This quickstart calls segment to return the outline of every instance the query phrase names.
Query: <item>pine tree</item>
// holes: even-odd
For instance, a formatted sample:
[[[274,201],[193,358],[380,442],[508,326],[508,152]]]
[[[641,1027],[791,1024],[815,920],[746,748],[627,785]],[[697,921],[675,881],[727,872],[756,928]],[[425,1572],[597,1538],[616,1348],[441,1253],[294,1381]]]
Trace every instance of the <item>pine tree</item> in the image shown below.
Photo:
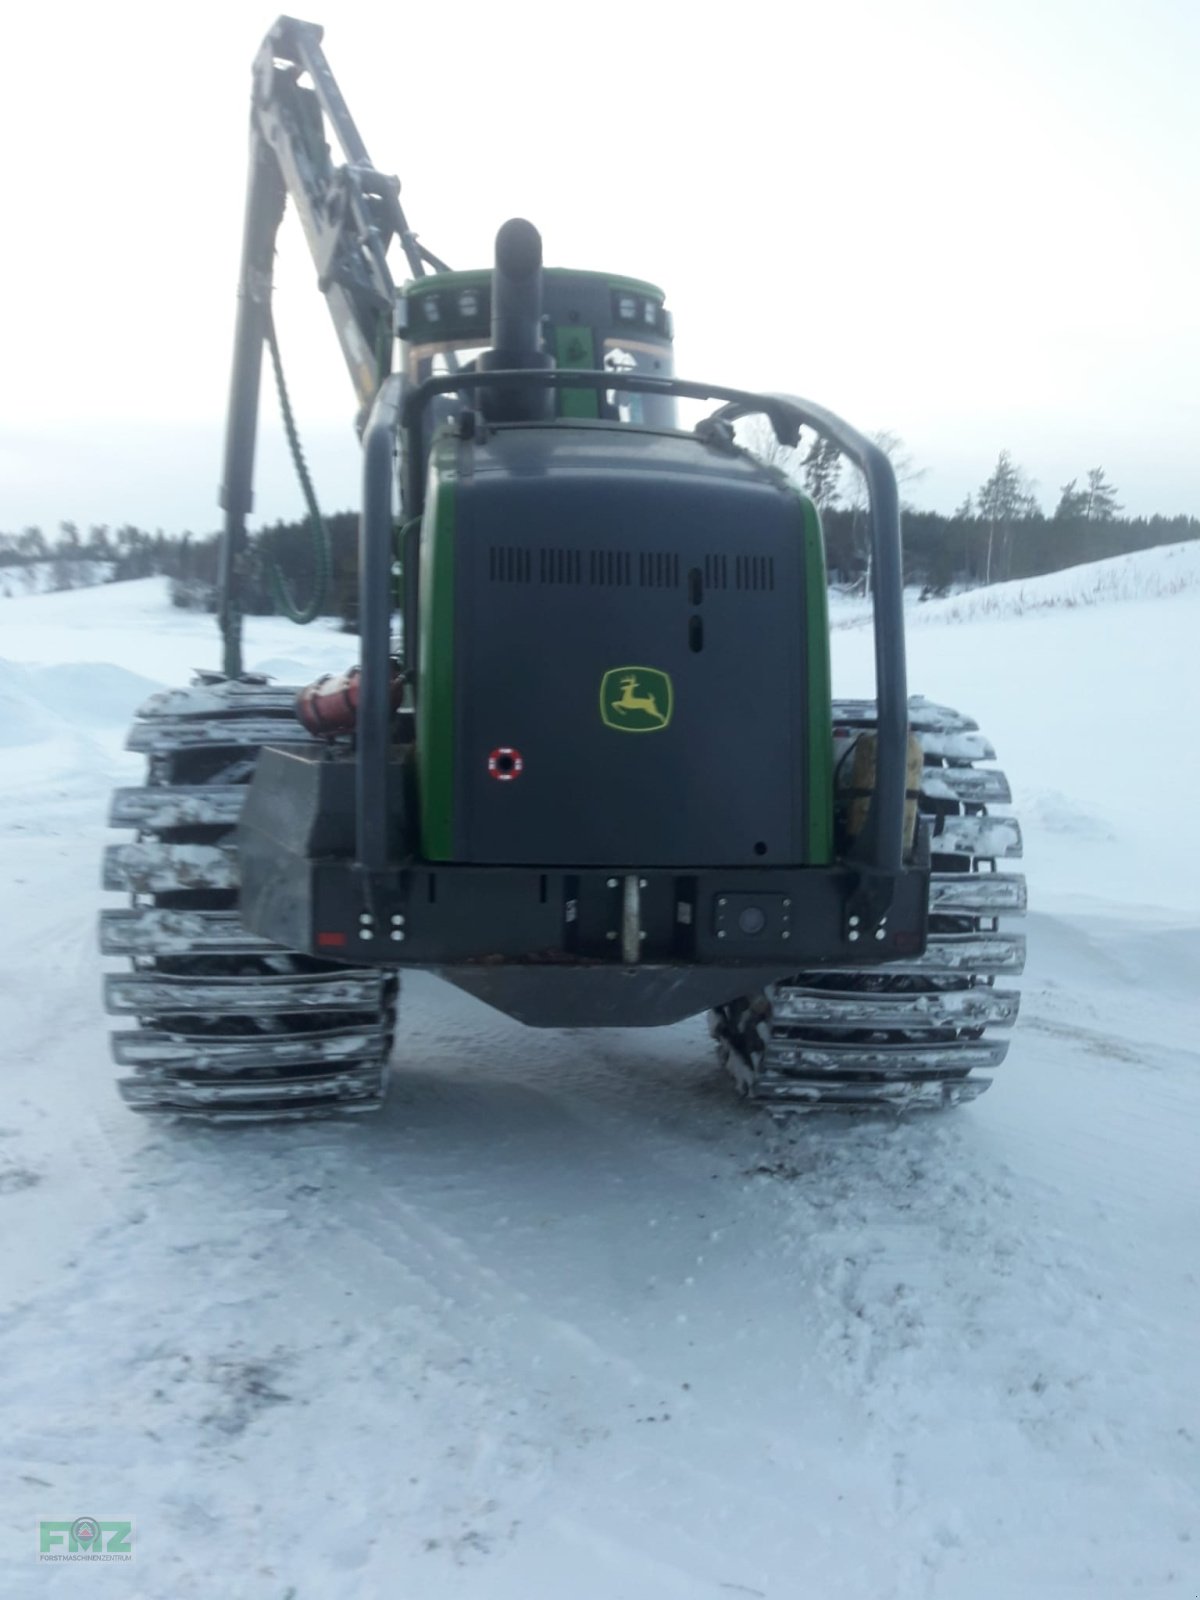
[[[1107,482],[1103,468],[1099,467],[1087,471],[1087,490],[1080,496],[1085,502],[1082,513],[1086,521],[1105,522],[1114,520],[1118,513],[1125,508],[1116,501],[1117,489]]]
[[[1059,521],[1076,519],[1086,516],[1087,493],[1076,489],[1077,479],[1072,479],[1061,488],[1059,502],[1054,514],[1055,520]]]
[[[806,491],[817,507],[823,510],[833,508],[839,501],[842,459],[837,447],[828,438],[817,436],[803,461],[803,475]]]
[[[916,466],[913,455],[907,448],[902,437],[892,430],[877,430],[871,436],[873,441],[888,457],[900,489],[926,478],[928,468]]]
[[[855,463],[847,463],[850,467],[843,495],[845,505],[852,514],[851,538],[856,560],[863,572],[862,584],[864,594],[870,590],[872,553],[867,515],[868,496],[865,478]],[[927,469],[916,465],[901,436],[891,430],[877,430],[871,434],[872,441],[889,458],[899,490],[926,477]],[[902,509],[910,513],[914,508],[902,498]]]
[[[760,461],[783,472],[792,481],[799,481],[802,463],[799,449],[781,443],[776,435],[772,426],[764,416],[754,416],[739,425],[738,442]]]
[[[994,548],[999,534],[1001,551],[1010,555],[1013,524],[1019,521],[1041,515],[1035,492],[1035,486],[1014,463],[1009,450],[1001,450],[994,472],[977,493],[978,516],[988,524],[988,538],[985,583],[992,582]]]

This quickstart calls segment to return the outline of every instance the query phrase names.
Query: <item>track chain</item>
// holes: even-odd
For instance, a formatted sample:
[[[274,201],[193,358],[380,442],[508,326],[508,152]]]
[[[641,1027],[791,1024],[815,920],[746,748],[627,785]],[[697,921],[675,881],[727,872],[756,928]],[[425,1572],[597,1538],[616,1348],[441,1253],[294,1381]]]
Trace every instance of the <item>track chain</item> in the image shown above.
[[[156,694],[140,708],[127,745],[148,755],[147,783],[115,792],[109,822],[135,831],[136,838],[106,850],[103,886],[130,894],[130,906],[101,913],[100,952],[127,959],[129,970],[104,977],[108,1012],[135,1022],[110,1036],[121,1095],[134,1110],[220,1121],[309,1117],[320,1113],[376,1109],[382,1102],[394,1031],[398,978],[374,968],[356,969],[283,949],[243,929],[237,911],[238,868],[233,833],[261,747],[311,744],[292,712],[296,690],[249,679],[233,683],[206,675],[190,687]]]
[[[1000,930],[998,919],[1025,912],[1024,877],[996,867],[1022,854],[1017,820],[990,812],[1012,797],[1004,773],[973,764],[994,759],[994,750],[971,719],[916,697],[910,703],[910,728],[923,746],[924,764],[918,808],[931,825],[930,937],[926,953],[920,958],[868,968],[815,969],[711,1011],[709,1020],[720,1058],[744,1096],[778,1113],[933,1110],[974,1099],[992,1083],[975,1072],[1001,1065],[1009,1040],[995,1031],[1011,1028],[1019,1010],[1019,995],[995,982],[1020,975],[1025,959],[1024,936]],[[875,725],[874,702],[834,702],[833,720],[841,750]]]

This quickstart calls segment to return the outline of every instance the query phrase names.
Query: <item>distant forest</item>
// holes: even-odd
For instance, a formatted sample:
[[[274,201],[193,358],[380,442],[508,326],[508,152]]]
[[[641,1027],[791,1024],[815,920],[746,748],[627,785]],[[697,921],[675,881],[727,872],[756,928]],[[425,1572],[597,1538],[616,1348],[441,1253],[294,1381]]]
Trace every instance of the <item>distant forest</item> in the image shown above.
[[[910,488],[925,476],[896,434],[884,431],[872,437],[891,459],[901,493],[905,581],[932,598],[959,589],[1030,577],[1134,551],[1200,538],[1200,519],[1190,515],[1126,517],[1116,489],[1100,466],[1062,485],[1052,513],[1043,510],[1037,486],[1003,449],[990,475],[950,516],[920,509],[909,502]],[[865,483],[828,441],[817,439],[809,448],[785,449],[761,428],[746,440],[752,450],[802,487],[821,509],[830,579],[849,587],[864,583],[870,567]]]
[[[1063,485],[1053,513],[1043,511],[1034,487],[1004,450],[988,480],[950,516],[903,506],[905,582],[931,598],[957,589],[1033,576],[1133,551],[1200,538],[1200,519],[1188,515],[1128,518],[1101,467]],[[162,574],[170,579],[173,602],[188,609],[215,610],[218,534],[170,536],[133,527],[94,526],[84,532],[68,521],[50,538],[37,527],[0,535],[0,593],[6,572],[29,567],[30,588],[61,590]],[[789,452],[760,437],[749,442],[752,449],[805,488],[821,509],[831,581],[848,588],[865,584],[870,569],[865,497],[860,478],[822,442]],[[307,522],[279,522],[253,535],[244,600],[248,614],[269,614],[277,608],[273,564],[298,602],[310,594],[315,566],[312,534]],[[353,629],[356,611],[357,513],[346,511],[325,518],[331,549],[331,577],[323,611]],[[894,434],[875,435],[892,458],[902,494],[923,475]]]

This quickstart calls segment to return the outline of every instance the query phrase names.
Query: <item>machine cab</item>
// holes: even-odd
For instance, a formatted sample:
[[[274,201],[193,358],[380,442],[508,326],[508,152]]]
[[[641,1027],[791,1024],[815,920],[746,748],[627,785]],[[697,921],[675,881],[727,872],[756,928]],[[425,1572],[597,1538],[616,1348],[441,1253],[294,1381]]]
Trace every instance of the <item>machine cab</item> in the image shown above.
[[[667,379],[673,375],[671,318],[661,289],[640,280],[595,272],[548,268],[542,274],[542,347],[558,369],[612,370],[615,385],[611,391],[566,388],[555,391],[555,412],[558,417],[613,420],[658,429],[677,427],[675,397],[622,391],[615,378],[627,370]],[[432,377],[470,369],[491,343],[492,274],[490,270],[441,273],[406,284],[400,293],[400,329],[406,382],[413,387]],[[437,421],[454,413],[454,397],[446,396],[432,408]]]

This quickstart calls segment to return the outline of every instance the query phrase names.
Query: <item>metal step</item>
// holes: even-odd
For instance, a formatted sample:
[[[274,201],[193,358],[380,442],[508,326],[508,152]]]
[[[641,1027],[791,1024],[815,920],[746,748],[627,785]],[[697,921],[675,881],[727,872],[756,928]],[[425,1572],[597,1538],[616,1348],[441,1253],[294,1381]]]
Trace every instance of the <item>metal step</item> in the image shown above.
[[[951,708],[928,701],[922,696],[911,696],[908,702],[909,727],[915,732],[929,731],[943,733],[976,732],[979,726],[973,719]],[[873,700],[833,700],[832,705],[832,719],[834,724],[874,728],[877,718],[877,703]]]
[[[974,719],[915,695],[908,702],[908,724],[928,756],[959,762],[995,759],[995,752],[990,742],[980,733]],[[876,702],[869,700],[836,700],[831,704],[833,727],[844,726],[875,729],[877,717]]]
[[[235,890],[239,882],[237,861],[232,851],[221,846],[196,844],[128,843],[108,846],[104,854],[103,885],[105,889],[150,894],[177,892],[181,890]]]
[[[781,984],[772,991],[772,1020],[775,1025],[783,1024],[860,1029],[928,1031],[940,1028],[971,1028],[989,1025],[1012,1026],[1019,1011],[1020,995],[983,985],[967,989],[924,993],[821,990]]]
[[[379,1093],[350,1099],[320,1098],[307,1097],[273,1102],[267,1099],[251,1104],[215,1105],[175,1104],[164,1098],[157,1103],[129,1104],[129,1109],[136,1114],[163,1115],[210,1125],[221,1125],[262,1122],[311,1121],[328,1115],[340,1118],[348,1114],[377,1112],[385,1105],[385,1091],[381,1088]],[[126,1098],[125,1080],[117,1080],[118,1091]]]
[[[960,854],[986,859],[1003,859],[1019,857],[1023,854],[1020,825],[1014,817],[979,816],[948,816],[941,819],[940,829],[929,842],[933,854]]]
[[[146,1074],[117,1081],[122,1098],[134,1109],[153,1113],[209,1115],[225,1120],[227,1113],[270,1117],[287,1108],[311,1110],[323,1104],[340,1109],[362,1101],[362,1109],[378,1107],[382,1099],[383,1068],[380,1063],[368,1063],[335,1073],[263,1078],[240,1077],[204,1077],[192,1079],[171,1074]]]
[[[909,700],[908,717],[910,730],[916,735],[926,755],[956,762],[995,759],[995,749],[980,732],[974,720],[950,709],[926,701],[920,696]],[[832,722],[834,727],[845,726],[872,729],[876,726],[876,705],[874,701],[855,700],[832,702]]]
[[[1005,774],[998,769],[990,768],[925,766],[920,785],[920,794],[936,800],[985,805],[1010,803],[1012,798],[1010,786]]]
[[[113,1058],[119,1065],[140,1068],[183,1068],[190,1072],[228,1072],[234,1069],[279,1068],[339,1063],[378,1056],[389,1048],[388,1031],[381,1022],[365,1022],[355,1027],[296,1033],[233,1034],[226,1036],[153,1031],[136,1028],[114,1032],[111,1036]]]
[[[990,916],[1025,912],[1027,899],[1025,878],[1019,874],[967,872],[963,873],[931,874],[929,908],[931,913],[957,913]]]
[[[100,913],[100,948],[103,955],[134,957],[268,953],[281,947],[244,929],[237,913],[232,911],[197,911],[145,907],[128,910],[105,910]]]
[[[1023,971],[1026,954],[1025,935],[984,934],[970,932],[961,934],[930,934],[924,955],[898,958],[872,970],[887,974],[920,974],[930,976],[949,974],[962,976],[1015,975]],[[833,967],[821,971],[861,975],[864,969]]]
[[[322,1012],[377,1013],[385,1003],[386,973],[351,970],[298,976],[207,977],[146,972],[105,975],[104,988],[106,1008],[113,1014],[147,1016],[192,1013],[266,1018],[291,1013]]]
[[[198,826],[232,826],[237,821],[249,791],[248,785],[212,785],[123,788],[115,791],[110,805],[109,824],[114,827],[128,827],[144,831],[159,832],[175,828]]]
[[[254,715],[221,718],[203,717],[177,717],[135,722],[126,742],[127,749],[149,753],[168,753],[201,747],[288,747],[293,746],[310,747],[317,742],[297,721],[289,717],[271,718]]]
[[[1009,1039],[953,1040],[893,1044],[825,1042],[815,1043],[772,1037],[766,1052],[763,1070],[769,1074],[783,1070],[811,1075],[828,1073],[836,1075],[863,1073],[888,1078],[906,1078],[925,1073],[958,1071],[999,1066],[1009,1048]]]
[[[136,716],[143,718],[201,717],[255,714],[293,716],[299,688],[292,686],[228,681],[168,689],[154,693],[137,709]]]
[[[755,1084],[747,1093],[750,1102],[766,1104],[772,1113],[802,1114],[806,1112],[876,1113],[880,1112],[935,1111],[974,1100],[990,1086],[989,1078],[933,1078],[922,1080],[854,1084],[795,1078],[768,1079]]]
[[[996,759],[996,753],[990,741],[981,734],[973,732],[930,732],[917,732],[916,736],[926,756],[935,757],[954,762],[989,761]]]

